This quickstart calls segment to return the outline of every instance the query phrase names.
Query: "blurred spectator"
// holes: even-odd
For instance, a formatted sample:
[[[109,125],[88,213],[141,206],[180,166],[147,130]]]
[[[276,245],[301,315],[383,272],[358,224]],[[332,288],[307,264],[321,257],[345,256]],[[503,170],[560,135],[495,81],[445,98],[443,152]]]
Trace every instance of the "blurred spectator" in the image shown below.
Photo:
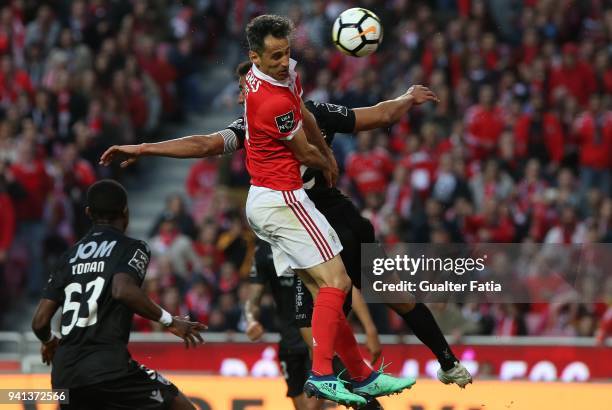
[[[212,296],[209,287],[204,278],[197,277],[190,289],[187,293],[185,299],[186,305],[190,312],[191,317],[195,320],[205,324],[209,323],[209,318],[212,302]]]
[[[533,158],[539,160],[540,164],[547,164],[559,166],[564,154],[564,137],[561,125],[555,115],[544,110],[544,102],[542,98],[539,94],[535,94],[532,98],[531,103],[531,111],[524,114],[520,117],[515,126],[514,132],[517,139],[517,152],[520,157]]]
[[[224,260],[232,263],[238,270],[241,277],[246,277],[250,272],[255,250],[255,242],[253,233],[244,225],[240,215],[235,214],[228,217],[229,227],[218,236],[217,245],[218,250],[222,252],[224,256]]]
[[[578,53],[578,46],[574,43],[566,43],[562,48],[562,61],[560,65],[556,67],[552,67],[550,81],[550,94],[551,102],[566,95],[571,95],[575,97],[581,105],[585,106],[587,104],[589,97],[597,89],[596,79],[591,66],[587,62],[579,60]]]
[[[357,151],[353,153],[347,158],[345,167],[347,176],[356,189],[356,192],[360,198],[365,198],[368,194],[375,193],[381,193],[386,186],[388,180],[393,170],[393,164],[388,154],[385,150],[374,148],[374,135],[372,131],[365,131],[358,134],[357,145]]]
[[[176,222],[180,232],[188,236],[192,239],[196,239],[197,229],[192,217],[188,213],[182,196],[178,194],[175,194],[168,197],[166,201],[166,207],[159,216],[149,232],[149,237],[153,237],[158,233],[160,225],[167,219],[174,219]]]
[[[595,94],[590,96],[589,105],[589,109],[578,118],[575,126],[579,141],[581,173],[580,174],[582,190],[586,190],[592,187],[596,187],[602,191],[605,195],[612,195],[612,116],[612,112],[604,108],[604,102],[599,95]]]
[[[485,85],[480,88],[478,104],[469,108],[466,114],[466,126],[467,132],[466,141],[468,145],[472,150],[472,154],[475,159],[481,159],[493,155],[504,126],[504,113],[501,108],[494,103],[495,96],[492,86]]]
[[[473,196],[474,204],[477,210],[482,210],[484,202],[490,199],[501,200],[507,199],[510,195],[514,186],[512,179],[505,172],[500,170],[497,160],[493,159],[488,159],[484,164],[484,168],[482,172],[475,175],[470,182],[470,186]]]
[[[27,280],[28,291],[30,296],[37,297],[46,278],[42,277],[44,273],[43,258],[43,243],[45,236],[45,226],[43,220],[43,210],[47,195],[51,192],[52,182],[45,168],[43,161],[36,158],[34,142],[24,139],[18,143],[16,160],[9,169],[16,182],[22,186],[25,192],[25,196],[14,201],[17,218],[17,241],[27,249],[29,264],[29,268]]]
[[[189,315],[189,311],[186,305],[182,302],[182,298],[180,292],[178,288],[174,286],[170,286],[163,289],[160,302],[161,307],[168,311],[172,316],[180,316],[184,317]]]
[[[568,205],[561,210],[559,224],[549,230],[544,240],[545,243],[552,244],[579,244],[584,243],[586,231],[584,224],[580,222],[577,217],[575,208]]]
[[[153,257],[158,258],[163,256],[169,259],[173,271],[185,284],[191,281],[192,272],[201,271],[201,266],[200,261],[193,249],[192,242],[190,238],[179,231],[176,220],[172,218],[164,220],[160,225],[158,234],[151,239],[151,252]]]

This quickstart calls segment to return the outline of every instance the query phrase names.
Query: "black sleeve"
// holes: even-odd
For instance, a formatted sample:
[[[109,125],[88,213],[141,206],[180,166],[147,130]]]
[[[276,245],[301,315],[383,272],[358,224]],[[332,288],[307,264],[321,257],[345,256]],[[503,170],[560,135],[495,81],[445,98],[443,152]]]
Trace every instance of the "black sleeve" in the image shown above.
[[[312,113],[322,131],[326,132],[327,134],[340,133],[353,133],[355,126],[355,114],[353,110],[345,106],[327,103],[323,103],[308,101],[305,104],[306,108]]]
[[[239,117],[220,132],[224,139],[224,152],[226,153],[233,152],[239,149],[244,147],[245,133],[246,135],[245,126],[245,122],[243,117]]]
[[[62,274],[65,263],[65,257],[62,257],[57,265],[54,270],[50,273],[48,281],[45,286],[42,293],[43,298],[52,300],[61,304],[63,303],[65,295],[64,288],[64,275]]]
[[[151,253],[148,245],[144,242],[135,240],[129,245],[119,261],[117,267],[116,272],[126,273],[129,274],[136,279],[139,284],[143,282],[149,262]]]
[[[263,241],[258,241],[258,242],[253,265],[249,278],[249,283],[266,285],[269,281],[271,276],[276,274],[272,257],[272,252],[269,244]]]

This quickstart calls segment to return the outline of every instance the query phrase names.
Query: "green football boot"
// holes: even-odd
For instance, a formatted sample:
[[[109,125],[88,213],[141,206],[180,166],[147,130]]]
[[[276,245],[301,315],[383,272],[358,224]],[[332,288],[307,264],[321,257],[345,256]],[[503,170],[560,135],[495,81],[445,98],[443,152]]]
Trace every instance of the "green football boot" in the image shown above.
[[[394,377],[384,373],[384,365],[382,365],[379,371],[373,371],[371,375],[366,379],[360,382],[352,382],[352,391],[366,398],[370,398],[397,394],[406,389],[410,389],[416,382],[415,378],[407,377],[403,378],[399,377]]]
[[[327,399],[346,406],[352,406],[358,408],[366,405],[367,401],[365,398],[357,394],[352,393],[344,387],[344,382],[334,375],[320,376],[311,375],[306,382],[304,386],[304,391],[306,396],[310,397],[314,396],[320,398]]]

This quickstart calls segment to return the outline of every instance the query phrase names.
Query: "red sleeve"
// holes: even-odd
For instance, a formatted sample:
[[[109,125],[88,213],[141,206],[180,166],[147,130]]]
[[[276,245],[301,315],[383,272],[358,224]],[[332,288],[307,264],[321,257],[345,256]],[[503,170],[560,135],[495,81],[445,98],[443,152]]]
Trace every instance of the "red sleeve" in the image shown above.
[[[257,112],[258,121],[261,131],[270,136],[276,139],[285,140],[291,140],[300,129],[302,125],[301,116],[301,108],[294,103],[290,98],[282,95],[277,95],[272,98],[263,105]]]
[[[13,240],[15,225],[15,212],[10,198],[5,193],[0,193],[0,251],[6,251],[10,246]]]

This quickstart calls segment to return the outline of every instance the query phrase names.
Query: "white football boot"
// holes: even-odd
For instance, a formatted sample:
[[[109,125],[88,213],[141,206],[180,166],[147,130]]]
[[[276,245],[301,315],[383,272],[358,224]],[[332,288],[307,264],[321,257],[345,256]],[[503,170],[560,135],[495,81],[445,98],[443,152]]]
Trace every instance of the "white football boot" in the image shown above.
[[[444,371],[440,368],[437,372],[437,376],[440,381],[445,384],[456,384],[463,389],[468,384],[472,383],[472,377],[468,370],[459,362],[457,360],[454,367],[448,371]]]

